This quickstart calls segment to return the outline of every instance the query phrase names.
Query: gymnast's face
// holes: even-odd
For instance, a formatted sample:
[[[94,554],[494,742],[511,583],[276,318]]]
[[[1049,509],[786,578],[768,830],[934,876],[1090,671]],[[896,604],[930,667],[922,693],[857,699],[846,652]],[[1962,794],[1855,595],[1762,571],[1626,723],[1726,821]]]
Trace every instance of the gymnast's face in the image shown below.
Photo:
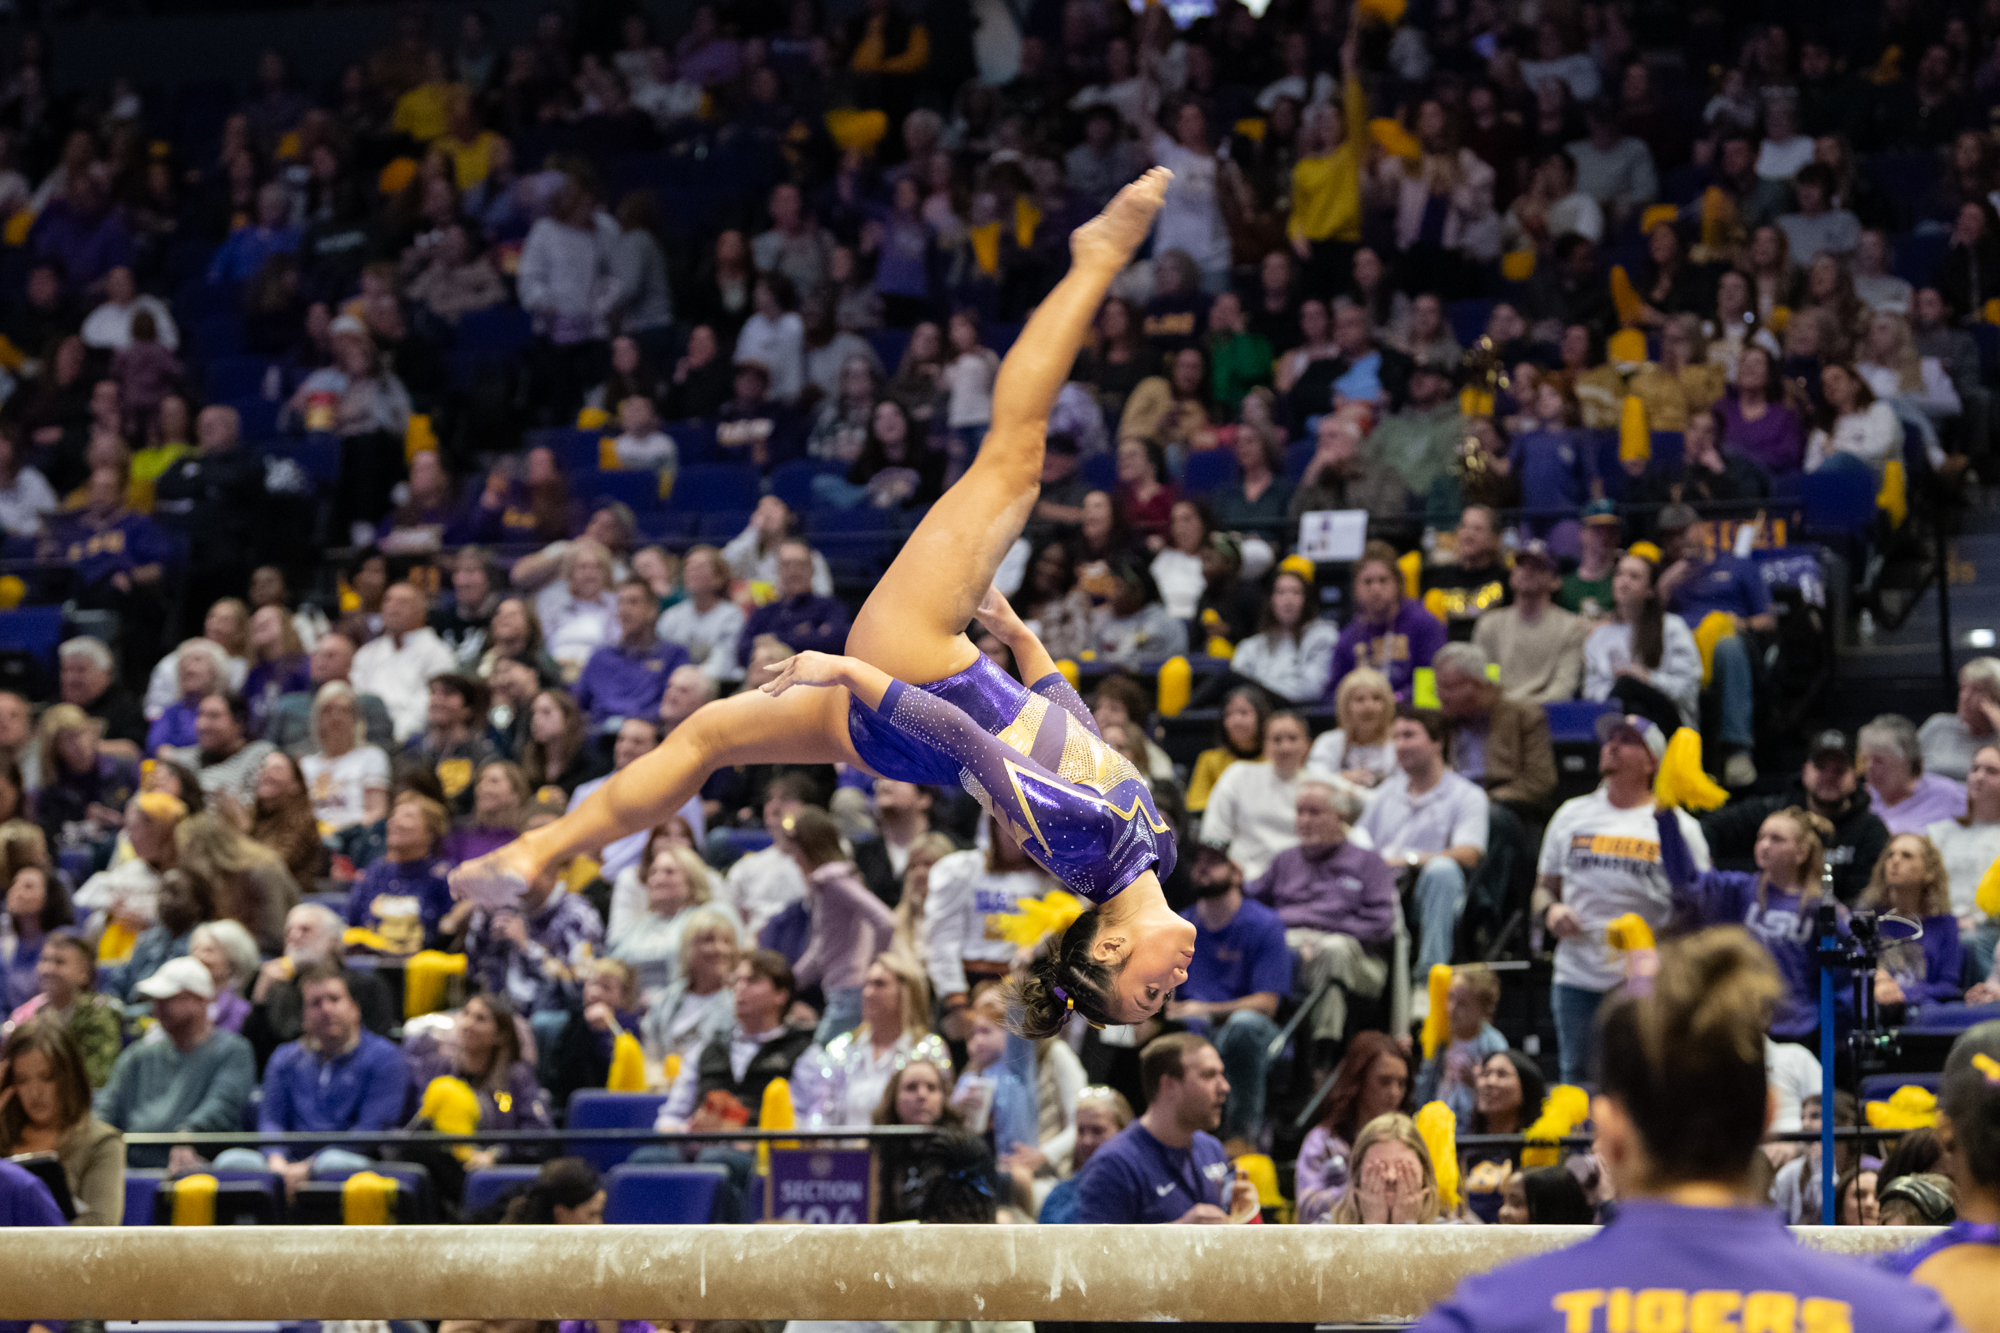
[[[1158,898],[1159,910],[1119,928],[1102,930],[1093,948],[1094,957],[1114,970],[1113,990],[1116,1000],[1113,1022],[1135,1023],[1160,1012],[1176,987],[1185,982],[1197,934],[1193,925],[1166,908],[1164,897]],[[1144,878],[1154,878],[1150,870]]]

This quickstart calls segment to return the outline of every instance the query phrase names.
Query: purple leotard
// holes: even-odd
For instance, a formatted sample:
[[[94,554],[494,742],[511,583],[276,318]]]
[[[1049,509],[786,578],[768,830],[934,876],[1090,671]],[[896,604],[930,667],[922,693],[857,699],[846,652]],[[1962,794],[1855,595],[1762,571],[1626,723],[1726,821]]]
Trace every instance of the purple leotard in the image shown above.
[[[1974,1223],[1960,1219],[1944,1231],[1913,1249],[1890,1256],[1880,1261],[1880,1266],[1893,1273],[1906,1277],[1912,1276],[1925,1261],[1942,1251],[1964,1245],[2000,1246],[2000,1225]]]
[[[1024,851],[1073,892],[1101,905],[1150,868],[1167,878],[1175,865],[1176,841],[1135,768],[1102,740],[1087,707],[1063,677],[1054,673],[1026,688],[983,655],[972,666],[943,680],[917,687],[894,681],[876,709],[851,700],[848,725],[856,752],[868,768],[884,778],[930,785],[961,785],[990,813],[1022,833]]]

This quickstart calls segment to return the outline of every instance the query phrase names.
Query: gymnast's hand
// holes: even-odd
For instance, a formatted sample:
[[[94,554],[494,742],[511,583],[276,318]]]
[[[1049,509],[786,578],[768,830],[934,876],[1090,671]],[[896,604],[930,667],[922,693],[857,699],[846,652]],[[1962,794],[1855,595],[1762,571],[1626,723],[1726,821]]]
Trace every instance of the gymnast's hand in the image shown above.
[[[989,586],[975,613],[975,618],[1005,644],[1011,645],[1028,636],[1030,632],[1011,606],[1006,596],[995,587]]]
[[[529,885],[542,868],[525,852],[522,841],[518,840],[472,861],[462,864],[449,874],[448,884],[454,898],[469,901],[490,912],[513,908],[527,892]]]
[[[813,651],[800,652],[776,664],[776,675],[759,689],[775,698],[794,686],[826,687],[847,685],[854,659]]]

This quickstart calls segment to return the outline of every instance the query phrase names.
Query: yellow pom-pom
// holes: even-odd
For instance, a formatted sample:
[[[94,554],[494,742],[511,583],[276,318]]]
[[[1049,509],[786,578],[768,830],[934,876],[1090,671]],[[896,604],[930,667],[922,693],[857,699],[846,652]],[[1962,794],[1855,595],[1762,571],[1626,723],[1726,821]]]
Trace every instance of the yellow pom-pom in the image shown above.
[[[1628,546],[1626,554],[1640,558],[1656,565],[1660,563],[1662,556],[1660,548],[1654,543],[1647,541],[1637,541]]]
[[[1989,916],[2000,916],[2000,858],[1996,860],[1981,877],[1975,892],[1975,905],[1982,914]]]
[[[1208,656],[1222,660],[1229,660],[1233,658],[1234,646],[1230,640],[1219,635],[1209,637],[1204,651]]]
[[[1395,28],[1401,21],[1407,8],[1407,0],[1359,0],[1358,9],[1363,16],[1375,19],[1385,26]]]
[[[1524,1169],[1557,1165],[1561,1159],[1562,1149],[1555,1141],[1571,1133],[1589,1117],[1589,1096],[1583,1089],[1572,1085],[1559,1085],[1549,1090],[1540,1116],[1522,1133],[1532,1143],[1541,1143],[1549,1146],[1523,1149],[1521,1164]]]
[[[612,1054],[606,1086],[607,1090],[617,1092],[639,1092],[645,1089],[643,1052],[637,1038],[626,1032],[618,1032],[614,1038]]]
[[[1179,715],[1188,706],[1192,691],[1192,670],[1187,658],[1177,654],[1162,664],[1158,673],[1157,696],[1157,711],[1163,717],[1171,718]]]
[[[11,610],[17,608],[25,598],[26,586],[24,582],[19,576],[9,574],[0,577],[0,610]]]
[[[1536,252],[1530,249],[1503,254],[1501,261],[1501,271],[1503,279],[1514,282],[1525,282],[1533,277],[1536,265]]]
[[[1453,1110],[1443,1101],[1433,1101],[1421,1108],[1414,1118],[1414,1124],[1430,1155],[1436,1181],[1439,1206],[1444,1211],[1456,1209],[1460,1198],[1460,1175],[1455,1142],[1456,1119]]]
[[[1628,332],[1644,313],[1644,303],[1637,293],[1624,266],[1615,264],[1610,271],[1608,283],[1616,312]],[[1640,338],[1641,354],[1637,358],[1619,355],[1615,340],[1610,353],[1612,359],[1624,361],[1643,360],[1643,334]]]
[[[1720,807],[1727,799],[1727,792],[1707,775],[1703,767],[1700,734],[1691,728],[1681,727],[1671,737],[1655,778],[1655,799],[1662,805],[1677,809],[1708,810]]]
[[[1051,890],[1038,899],[1024,898],[1019,901],[1019,912],[1012,914],[993,914],[985,921],[988,929],[1019,948],[1032,948],[1049,935],[1061,935],[1089,906],[1084,900],[1061,890]]]
[[[1678,205],[1663,203],[1649,206],[1643,211],[1640,223],[1640,233],[1649,233],[1659,225],[1671,225],[1677,222],[1679,214]]]
[[[1425,1060],[1432,1058],[1443,1045],[1448,1037],[1447,998],[1452,979],[1452,970],[1448,965],[1438,964],[1432,967],[1427,979],[1427,992],[1429,1007],[1421,1029],[1420,1040]]]
[[[1937,1115],[1937,1100],[1933,1093],[1919,1086],[1905,1085],[1897,1089],[1887,1101],[1871,1101],[1865,1104],[1865,1115],[1869,1127],[1881,1129],[1914,1129],[1934,1127]]]
[[[406,426],[405,445],[406,463],[420,453],[437,451],[439,444],[431,416],[417,412],[409,417]]]
[[[679,1077],[682,1066],[681,1057],[676,1053],[669,1053],[662,1059],[662,1073],[664,1083],[670,1087]]]
[[[1655,948],[1655,939],[1651,928],[1646,921],[1635,913],[1626,913],[1613,920],[1606,928],[1607,944],[1612,948],[1627,951]]]
[[[611,421],[610,413],[602,407],[583,407],[579,412],[576,423],[576,428],[583,431],[599,430],[608,426]]]
[[[1623,401],[1619,434],[1619,458],[1621,462],[1642,462],[1650,460],[1651,452],[1650,434],[1644,404],[1638,397],[1629,395]]]
[[[1080,669],[1077,661],[1067,658],[1056,661],[1055,666],[1057,671],[1073,689],[1078,688],[1080,680]]]

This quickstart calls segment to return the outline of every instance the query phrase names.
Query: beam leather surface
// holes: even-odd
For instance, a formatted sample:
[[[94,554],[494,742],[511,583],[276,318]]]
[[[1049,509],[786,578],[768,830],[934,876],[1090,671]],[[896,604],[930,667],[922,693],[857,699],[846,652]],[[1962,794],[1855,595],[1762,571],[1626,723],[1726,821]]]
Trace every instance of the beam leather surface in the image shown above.
[[[1468,1275],[1588,1237],[1593,1228],[1468,1226],[755,1226],[149,1227],[9,1230],[0,1244],[0,1319],[165,1319],[622,1318],[1355,1321],[1413,1319]],[[1905,1248],[1933,1233],[1924,1229],[1798,1228],[1806,1244],[1860,1254]]]

